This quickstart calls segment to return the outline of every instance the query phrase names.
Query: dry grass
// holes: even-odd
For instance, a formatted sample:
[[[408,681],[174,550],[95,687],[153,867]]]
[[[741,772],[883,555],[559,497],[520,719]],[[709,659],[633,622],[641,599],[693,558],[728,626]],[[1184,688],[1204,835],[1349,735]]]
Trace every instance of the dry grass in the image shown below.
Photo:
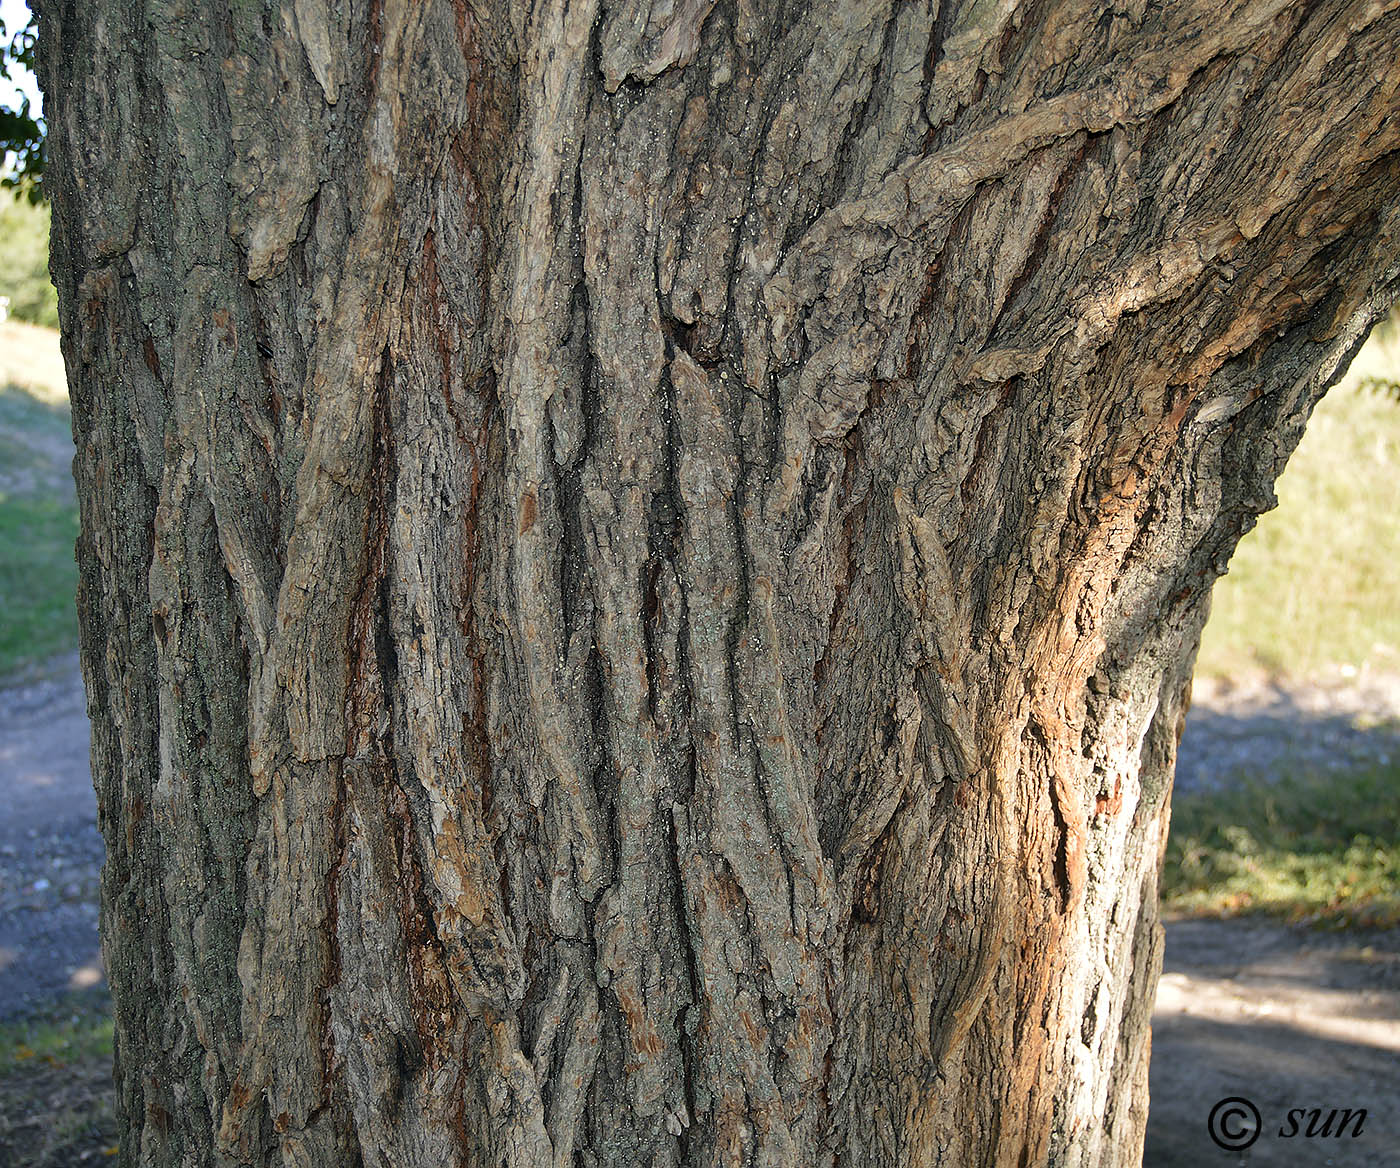
[[[1393,325],[1372,335],[1343,381],[1322,401],[1277,487],[1279,506],[1242,540],[1226,577],[1216,585],[1211,619],[1203,637],[1198,674],[1225,678],[1258,671],[1309,678],[1369,669],[1400,672],[1400,398],[1374,384],[1400,380],[1400,328]]]
[[[0,384],[24,388],[33,398],[50,405],[58,405],[66,410],[68,401],[65,369],[57,331],[10,319],[0,323]]]

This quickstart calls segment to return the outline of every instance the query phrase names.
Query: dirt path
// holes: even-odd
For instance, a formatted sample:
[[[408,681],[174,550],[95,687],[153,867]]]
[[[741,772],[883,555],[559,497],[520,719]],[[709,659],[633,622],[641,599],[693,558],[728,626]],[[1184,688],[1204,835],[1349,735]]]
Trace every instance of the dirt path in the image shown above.
[[[88,726],[85,701],[74,656],[55,663],[29,684],[0,691],[0,852],[0,1021],[22,1013],[60,991],[93,987],[102,981],[97,925],[98,876],[103,854],[88,763]]]
[[[1166,959],[1155,1019],[1146,1166],[1168,1168],[1235,1164],[1354,1168],[1400,1164],[1400,934],[1319,934],[1267,923],[1179,921],[1167,925]],[[74,658],[54,663],[44,678],[0,692],[0,907],[0,1021],[18,1016],[57,992],[101,985],[97,933],[97,876],[103,853],[88,770],[87,714]],[[1328,691],[1266,685],[1199,694],[1183,744],[1182,787],[1199,788],[1226,780],[1234,768],[1267,766],[1285,742],[1290,756],[1378,757],[1400,746],[1387,705],[1370,690]],[[1221,1151],[1205,1128],[1213,1104],[1229,1096],[1247,1097],[1261,1112],[1261,1135],[1244,1155]],[[1361,1137],[1282,1139],[1289,1109],[1366,1108]],[[1400,695],[1400,684],[1384,682],[1383,693]],[[1238,1117],[1226,1117],[1226,1127],[1237,1131]]]
[[[1400,935],[1395,932],[1324,934],[1267,923],[1228,921],[1169,921],[1164,966],[1154,1017],[1146,1168],[1186,1168],[1243,1163],[1264,1168],[1372,1168],[1400,1164]],[[1223,1152],[1209,1137],[1207,1122],[1214,1104],[1230,1097],[1249,1099],[1259,1112],[1259,1135],[1244,1154]],[[1367,1109],[1360,1136],[1325,1136],[1306,1136],[1311,1110],[1320,1109],[1315,1132],[1332,1109]],[[1244,1131],[1247,1114],[1222,1115],[1226,1134]],[[1288,1138],[1289,1112],[1299,1110],[1296,1134]]]
[[[1193,700],[1178,755],[1175,785],[1176,794],[1208,790],[1243,773],[1269,776],[1289,767],[1324,773],[1400,759],[1400,674],[1351,670],[1349,675],[1337,669],[1331,675],[1309,680],[1282,682],[1259,675],[1228,681],[1198,679],[1193,686]]]

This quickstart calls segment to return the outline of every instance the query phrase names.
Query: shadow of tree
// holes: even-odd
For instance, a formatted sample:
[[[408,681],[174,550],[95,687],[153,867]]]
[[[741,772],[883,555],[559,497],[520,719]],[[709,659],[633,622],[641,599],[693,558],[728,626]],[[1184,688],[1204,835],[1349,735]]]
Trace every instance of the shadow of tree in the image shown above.
[[[1243,1163],[1294,1168],[1330,1164],[1345,1168],[1390,1165],[1400,1144],[1400,938],[1393,933],[1325,935],[1262,922],[1183,921],[1168,924],[1164,975],[1154,1016],[1150,1107],[1144,1163],[1148,1168],[1195,1168],[1200,1165]],[[1211,1139],[1206,1123],[1216,1102],[1233,1095],[1253,1101],[1262,1119],[1258,1141],[1245,1154],[1224,1152]],[[1359,1138],[1305,1138],[1308,1115],[1299,1116],[1300,1135],[1285,1139],[1290,1110],[1365,1108],[1367,1115]]]
[[[1175,789],[1179,795],[1214,789],[1242,775],[1263,779],[1284,772],[1342,770],[1372,764],[1385,765],[1400,758],[1400,676],[1366,675],[1348,683],[1327,685],[1311,682],[1264,681],[1231,689],[1192,705],[1178,751]]]
[[[28,387],[10,384],[0,387],[0,495],[60,494],[65,501],[75,498],[71,464],[74,452],[69,408],[66,400],[44,396]]]

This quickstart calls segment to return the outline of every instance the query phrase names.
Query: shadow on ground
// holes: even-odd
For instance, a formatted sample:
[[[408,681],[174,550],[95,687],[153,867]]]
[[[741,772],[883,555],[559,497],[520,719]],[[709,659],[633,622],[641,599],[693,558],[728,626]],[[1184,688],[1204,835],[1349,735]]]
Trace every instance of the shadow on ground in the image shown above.
[[[1258,677],[1238,682],[1197,681],[1178,752],[1175,787],[1178,794],[1213,789],[1241,775],[1266,776],[1285,771],[1340,771],[1400,759],[1400,674],[1364,672],[1347,678],[1340,675],[1326,681],[1287,681]]]
[[[1379,1168],[1400,1163],[1400,937],[1393,932],[1325,934],[1263,922],[1179,921],[1168,923],[1165,962],[1154,1019],[1146,1168],[1196,1168],[1235,1164],[1287,1168]],[[1213,1106],[1230,1096],[1250,1100],[1260,1115],[1258,1139],[1244,1153],[1224,1151],[1212,1140],[1207,1125]],[[1339,1137],[1340,1114],[1330,1136],[1306,1136],[1309,1123],[1319,1132],[1331,1110],[1366,1109],[1359,1136],[1354,1120]],[[1247,1130],[1247,1121],[1238,1116],[1225,1120],[1225,1135]]]

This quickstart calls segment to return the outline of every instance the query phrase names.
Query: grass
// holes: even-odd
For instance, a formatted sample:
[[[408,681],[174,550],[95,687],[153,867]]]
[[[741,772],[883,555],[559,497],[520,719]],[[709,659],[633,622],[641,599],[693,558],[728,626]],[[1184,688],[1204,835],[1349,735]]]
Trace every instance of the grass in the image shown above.
[[[0,676],[72,649],[76,645],[77,625],[74,604],[77,576],[73,550],[78,530],[77,506],[70,499],[0,494],[0,597],[4,597],[4,619],[0,627]]]
[[[0,384],[21,389],[38,401],[66,410],[68,401],[65,368],[60,350],[58,333],[52,328],[36,326],[11,319],[0,323]],[[7,197],[0,190],[0,204]]]
[[[77,626],[74,606],[77,578],[73,549],[78,530],[78,516],[70,465],[73,453],[66,385],[56,332],[7,320],[0,327],[0,497],[0,680],[76,646]]]
[[[71,471],[72,445],[70,413],[66,395],[53,393],[46,387],[12,380],[0,389],[0,490],[20,490],[38,471],[46,486],[72,489]],[[4,372],[5,358],[11,355],[5,346],[3,333],[11,326],[0,324],[0,372]]]
[[[1221,678],[1253,672],[1313,677],[1364,670],[1400,672],[1400,599],[1397,578],[1400,549],[1400,399],[1378,386],[1400,380],[1400,326],[1393,319],[1370,338],[1345,378],[1316,409],[1304,437],[1276,488],[1280,505],[1241,541],[1227,576],[1216,585],[1211,618],[1204,634],[1197,675]]]
[[[1162,883],[1163,909],[1175,914],[1228,916],[1263,912],[1293,921],[1333,927],[1392,927],[1400,925],[1400,765],[1387,764],[1341,773],[1296,773],[1270,778],[1244,776],[1226,789],[1177,798],[1173,810]]]
[[[116,1155],[118,1137],[111,1078],[113,1026],[107,994],[87,991],[56,999],[41,1014],[0,1024],[0,1164],[17,1168],[68,1168],[72,1165],[105,1163]]]
[[[92,991],[77,991],[57,1000],[42,1013],[27,1019],[0,1024],[0,1076],[11,1076],[31,1071],[38,1065],[60,1066],[84,1062],[97,1058],[110,1062],[112,1055],[113,1025],[105,994]]]
[[[1398,313],[1372,335],[1343,380],[1320,404],[1276,489],[1280,502],[1239,545],[1227,576],[1217,584],[1197,666],[1198,677],[1233,678],[1250,673],[1312,678],[1400,672],[1400,416],[1400,318]],[[1400,766],[1388,765],[1355,770],[1240,776],[1226,788],[1176,798],[1163,875],[1163,908],[1172,914],[1228,916],[1254,912],[1331,927],[1400,925]]]

